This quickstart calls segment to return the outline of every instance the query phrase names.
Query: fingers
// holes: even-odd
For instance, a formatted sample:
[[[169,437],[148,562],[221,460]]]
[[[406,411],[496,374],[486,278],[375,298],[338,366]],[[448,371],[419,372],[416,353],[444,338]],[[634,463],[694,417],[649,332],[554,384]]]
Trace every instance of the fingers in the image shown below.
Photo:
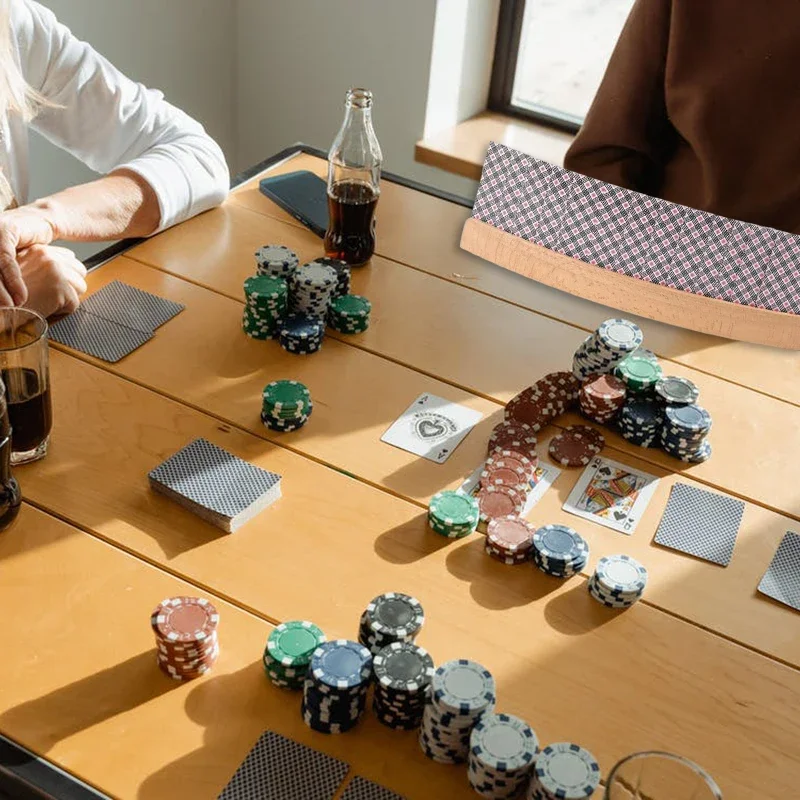
[[[23,305],[27,299],[28,292],[22,277],[20,267],[17,261],[16,238],[11,230],[0,226],[0,283],[0,304],[5,306],[14,305]]]

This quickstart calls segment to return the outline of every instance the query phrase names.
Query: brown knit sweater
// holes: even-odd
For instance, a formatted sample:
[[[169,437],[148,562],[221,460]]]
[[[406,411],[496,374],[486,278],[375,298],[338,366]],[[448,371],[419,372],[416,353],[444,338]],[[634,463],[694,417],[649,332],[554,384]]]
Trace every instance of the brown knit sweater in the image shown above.
[[[564,165],[570,170],[699,209],[792,232],[800,232],[800,0],[637,0],[621,35],[600,88],[582,128],[566,156]]]

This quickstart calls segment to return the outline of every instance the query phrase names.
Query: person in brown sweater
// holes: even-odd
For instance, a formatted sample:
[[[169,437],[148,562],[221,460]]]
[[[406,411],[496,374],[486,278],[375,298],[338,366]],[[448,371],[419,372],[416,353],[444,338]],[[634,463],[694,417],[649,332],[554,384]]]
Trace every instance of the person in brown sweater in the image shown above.
[[[565,168],[617,185],[728,217],[800,234],[800,71],[797,66],[800,49],[800,0],[770,0],[766,4],[744,0],[637,0],[625,25],[599,89],[580,132],[565,157]]]

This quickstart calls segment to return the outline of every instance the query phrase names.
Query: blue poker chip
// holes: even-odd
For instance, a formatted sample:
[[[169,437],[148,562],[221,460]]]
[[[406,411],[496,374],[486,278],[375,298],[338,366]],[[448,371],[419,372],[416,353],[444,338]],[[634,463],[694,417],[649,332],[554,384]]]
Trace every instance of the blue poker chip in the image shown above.
[[[301,314],[293,314],[286,317],[282,322],[280,331],[282,335],[296,339],[311,339],[322,338],[324,334],[324,326],[320,321]]]
[[[666,417],[669,427],[680,431],[699,432],[708,432],[712,424],[712,420],[708,411],[700,406],[695,404],[672,406],[667,406],[665,410]]]
[[[372,666],[372,656],[367,648],[357,642],[344,639],[325,642],[313,653],[310,667],[310,671],[315,681],[336,689],[350,689],[369,682]]]

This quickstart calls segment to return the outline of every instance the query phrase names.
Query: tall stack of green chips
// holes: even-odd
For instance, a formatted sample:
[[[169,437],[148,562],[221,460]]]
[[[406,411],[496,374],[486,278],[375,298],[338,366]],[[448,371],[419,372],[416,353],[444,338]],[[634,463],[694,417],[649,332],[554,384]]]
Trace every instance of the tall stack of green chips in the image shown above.
[[[358,295],[346,294],[335,298],[331,301],[328,312],[328,325],[338,332],[345,334],[355,334],[364,332],[368,329],[372,305],[368,298]]]
[[[629,393],[636,394],[650,394],[663,376],[662,367],[652,358],[634,353],[623,360],[614,370],[614,374],[624,382]]]
[[[244,283],[245,304],[243,316],[243,331],[252,338],[263,340],[273,339],[278,336],[280,321],[287,314],[288,304],[288,287],[286,281],[278,277],[267,275],[255,275],[247,278]]]
[[[262,410],[261,417],[263,424],[272,430],[283,432],[290,432],[298,429],[306,423],[313,410],[313,402],[308,388],[300,382],[291,380],[278,380],[267,384],[262,393]]]
[[[266,675],[274,685],[291,690],[301,690],[314,652],[326,640],[326,636],[319,627],[308,621],[290,621],[278,625],[269,636],[263,656],[263,663]]]
[[[430,502],[428,516],[429,526],[438,534],[448,538],[461,538],[476,531],[480,516],[478,501],[473,496],[457,491],[445,490],[439,492],[433,496]]]

